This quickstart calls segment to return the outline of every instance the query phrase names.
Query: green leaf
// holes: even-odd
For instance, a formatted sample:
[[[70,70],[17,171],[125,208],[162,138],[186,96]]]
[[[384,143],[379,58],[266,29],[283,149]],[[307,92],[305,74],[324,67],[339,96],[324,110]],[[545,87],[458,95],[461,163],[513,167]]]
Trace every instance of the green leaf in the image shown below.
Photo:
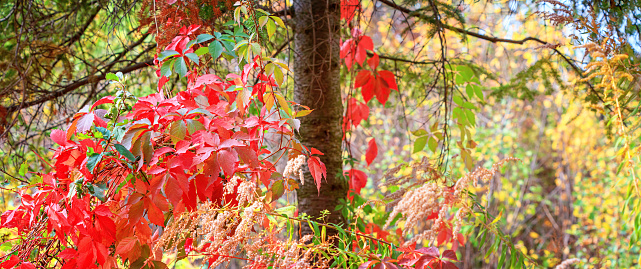
[[[281,197],[284,193],[284,181],[282,180],[278,180],[273,183],[271,189],[272,193],[272,197],[271,201],[275,201]]]
[[[196,42],[195,38],[194,40],[190,40],[186,45],[185,48],[184,48],[182,53],[185,54],[187,50],[188,51]]]
[[[189,58],[189,59],[197,65],[199,65],[199,58],[197,54],[193,53],[189,53],[185,54],[185,57]]]
[[[179,57],[181,58],[177,58],[177,59],[174,63],[174,71],[180,75],[180,77],[185,77],[188,70],[185,61],[183,57]]]
[[[454,98],[453,99],[454,103],[455,103],[459,106],[463,106],[463,100],[460,96],[456,95],[452,97]]]
[[[209,52],[209,48],[207,47],[202,47],[198,49],[195,52],[196,55],[201,56]]]
[[[295,211],[296,207],[297,206],[291,205],[289,206],[287,206],[275,209],[274,211],[280,214],[294,213],[293,212]]]
[[[189,133],[189,134],[193,134],[195,132],[199,130],[203,130],[205,129],[204,125],[200,122],[196,120],[192,119],[188,119],[186,120],[187,124],[187,129]]]
[[[108,80],[115,81],[119,81],[118,75],[117,77],[114,73],[109,73],[107,74],[106,74],[105,78]]]
[[[469,99],[473,98],[475,93],[473,84],[470,83],[466,85],[466,93]]]
[[[172,58],[172,60],[164,62],[163,63],[163,64],[160,71],[161,72],[161,76],[164,76],[168,78],[172,75],[172,65],[174,60]]]
[[[280,27],[285,28],[286,28],[286,27],[283,21],[280,17],[276,16],[270,16],[270,18],[272,18]]]
[[[517,252],[513,246],[511,246],[511,254],[510,263],[510,267],[516,267],[517,257],[519,253],[518,250]]]
[[[475,115],[473,111],[467,109],[463,111],[465,111],[465,115],[468,121],[472,126],[476,126],[476,124]]]
[[[275,32],[276,30],[276,26],[273,20],[269,20],[267,23],[266,28],[268,35],[269,38],[271,38]]]
[[[115,144],[114,146],[115,148],[119,153],[130,161],[134,162],[136,158],[127,148],[120,144]]]
[[[180,54],[176,51],[172,50],[165,50],[159,54],[158,59],[160,61],[162,61],[167,58],[173,56],[178,55]]]
[[[88,157],[87,162],[87,167],[91,174],[93,171],[97,165],[101,160],[103,156],[102,152],[101,154],[95,154]]]
[[[463,105],[463,107],[471,110],[477,109],[476,108],[472,103],[468,102],[464,102]]]
[[[282,70],[279,68],[274,68],[274,78],[279,86],[282,85],[284,78],[284,76]]]
[[[184,115],[188,116],[186,115],[200,114],[204,114],[209,116],[213,116],[213,114],[205,109],[201,108],[197,108],[192,110],[191,110],[187,113]]]
[[[135,177],[131,174],[129,174],[126,179],[127,180],[123,180],[118,186],[115,192],[116,193],[118,193],[122,187],[123,187],[128,183],[130,182],[132,178],[134,178]]]
[[[218,59],[222,53],[224,49],[223,50],[223,46],[220,41],[214,41],[209,44],[209,52],[214,60]]]
[[[480,86],[475,86],[474,89],[476,96],[482,101],[484,101],[484,98],[482,90]]]
[[[175,144],[179,141],[184,139],[186,135],[186,125],[184,121],[180,120],[179,121],[173,122],[170,127],[170,134],[172,142]]]
[[[414,143],[413,152],[411,153],[416,153],[422,151],[424,148],[427,142],[428,136],[420,136],[422,137],[418,137]]]
[[[424,136],[428,134],[426,130],[424,129],[419,129],[417,130],[412,132],[413,135],[418,136]]]
[[[28,169],[29,165],[25,162],[21,164],[19,170],[19,175],[24,177],[28,171]]]
[[[261,48],[260,44],[256,43],[251,43],[252,52],[255,54],[260,54]]]
[[[266,24],[269,19],[269,17],[267,16],[261,16],[258,21],[259,21],[259,26],[262,27]]]
[[[106,194],[108,190],[107,184],[103,183],[98,183],[96,184],[92,184],[88,185],[88,189],[90,194],[104,202],[106,201]]]
[[[487,231],[484,231],[482,235],[482,237],[480,241],[479,240],[479,244],[478,248],[480,248],[484,245],[486,238],[487,235]]]
[[[503,268],[503,263],[504,265],[506,255],[508,251],[508,248],[506,247],[505,246],[502,250],[501,256],[500,257],[498,263],[497,269]]]
[[[197,36],[196,43],[197,44],[208,41],[214,38],[215,37],[209,34],[201,34]]]
[[[455,80],[456,84],[463,84],[463,83],[471,81],[472,78],[474,74],[470,67],[463,65],[462,65],[455,67],[458,72],[456,76],[455,75]]]
[[[103,136],[101,138],[109,139],[111,134],[111,132],[107,129],[103,127],[98,127],[100,126],[96,127],[95,126],[96,130]]]
[[[429,137],[428,142],[428,146],[432,152],[436,153],[438,145],[438,141],[433,137]]]

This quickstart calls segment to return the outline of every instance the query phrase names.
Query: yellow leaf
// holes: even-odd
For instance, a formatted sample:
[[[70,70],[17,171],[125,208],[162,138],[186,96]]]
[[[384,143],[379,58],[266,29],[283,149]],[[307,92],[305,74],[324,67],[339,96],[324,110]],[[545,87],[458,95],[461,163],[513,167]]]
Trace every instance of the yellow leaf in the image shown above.
[[[314,110],[302,110],[297,112],[295,117],[302,117],[307,115],[311,113]]]
[[[496,217],[491,223],[492,224],[496,223],[497,221],[501,219],[503,211],[500,211],[498,215]]]

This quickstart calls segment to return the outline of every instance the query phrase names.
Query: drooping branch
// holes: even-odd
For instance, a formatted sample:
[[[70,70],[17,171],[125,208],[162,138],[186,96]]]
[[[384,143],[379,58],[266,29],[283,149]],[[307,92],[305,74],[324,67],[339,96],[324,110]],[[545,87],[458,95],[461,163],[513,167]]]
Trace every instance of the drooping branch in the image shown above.
[[[399,5],[390,0],[377,0],[392,8],[407,14],[410,17],[415,17],[429,22],[441,28],[457,32],[461,34],[472,36],[484,40],[494,43],[509,43],[522,45],[529,41],[537,42],[552,49],[556,54],[560,55],[563,60],[582,78],[585,78],[584,71],[573,63],[570,59],[558,50],[555,45],[535,37],[528,37],[518,40],[501,38],[489,36],[474,32],[461,28],[446,24],[441,21],[421,13]],[[604,100],[589,81],[584,81],[589,88],[602,103],[606,103]],[[605,106],[612,111],[609,105]]]
[[[94,83],[105,79],[106,74],[96,75],[88,76],[69,84],[58,90],[50,93],[38,99],[26,102],[23,104],[14,105],[7,108],[8,113],[14,112],[20,109],[22,109],[43,103],[62,96],[72,91],[90,83]],[[125,74],[153,65],[153,59],[147,59],[146,61],[137,63],[126,67],[121,69],[115,72],[121,72]]]

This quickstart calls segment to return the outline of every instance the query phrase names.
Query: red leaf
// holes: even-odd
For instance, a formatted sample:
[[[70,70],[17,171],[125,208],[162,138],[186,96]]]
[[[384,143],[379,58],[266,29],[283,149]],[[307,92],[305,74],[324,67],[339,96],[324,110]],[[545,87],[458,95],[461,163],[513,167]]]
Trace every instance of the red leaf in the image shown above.
[[[76,127],[78,132],[83,133],[84,133],[89,130],[93,123],[94,119],[94,114],[92,113],[86,113],[86,114],[74,121],[77,122]]]
[[[77,256],[77,252],[75,249],[71,248],[67,248],[58,254],[58,257],[62,258],[66,260],[69,260]]]
[[[93,110],[96,107],[102,104],[111,103],[113,103],[113,101],[115,98],[115,96],[107,96],[102,98],[92,105],[91,109],[89,110]]]
[[[368,60],[368,64],[372,70],[376,70],[379,64],[379,57],[375,52],[372,57]]]
[[[193,238],[187,238],[185,241],[184,248],[186,253],[188,253],[194,250],[193,243]]]
[[[165,193],[170,202],[175,206],[180,202],[183,192],[180,186],[180,185],[176,179],[172,177],[169,177],[166,184],[165,189]]]
[[[455,252],[451,250],[445,250],[442,255],[442,257],[447,258],[451,260],[458,261],[457,256]]]
[[[431,247],[427,248],[423,247],[423,248],[416,250],[417,252],[434,257],[435,258],[439,256],[440,255],[439,252],[438,248],[434,247]]]
[[[238,157],[230,151],[228,150],[220,150],[217,155],[218,161],[222,169],[225,174],[226,175],[231,177],[235,171],[236,165],[237,160],[238,162]]]
[[[356,14],[356,10],[360,9],[360,1],[358,0],[342,0],[341,3],[341,19],[345,19],[347,21],[351,21]]]
[[[128,237],[121,240],[117,245],[116,249],[116,253],[122,255],[120,256],[124,256],[126,255],[133,249],[135,245],[138,240],[135,236],[131,236],[133,237]]]
[[[384,105],[386,102],[388,98],[390,93],[390,89],[387,84],[385,80],[381,77],[383,76],[378,75],[374,83],[374,86],[373,91],[376,96],[378,101],[382,104]]]
[[[378,72],[378,76],[380,76],[385,82],[388,88],[394,89],[394,90],[398,91],[398,87],[396,83],[396,80],[394,74],[390,71],[386,70],[382,70]]]
[[[205,74],[196,79],[196,81],[194,85],[194,87],[198,87],[204,84],[206,85],[213,84],[222,85],[223,83],[220,78],[216,75],[212,74]]]
[[[166,76],[162,76],[159,80],[158,85],[158,90],[159,92],[162,88],[169,80]]]
[[[438,262],[439,261],[437,257],[429,254],[425,254],[427,255],[422,255],[415,264],[415,268],[419,268],[424,269],[429,268],[433,269],[440,268],[440,266]]]
[[[15,266],[16,264],[20,262],[18,255],[12,255],[10,259],[4,262],[0,263],[0,268],[11,268]]]
[[[368,143],[368,148],[366,152],[366,160],[368,164],[368,166],[371,165],[371,164],[376,157],[378,153],[377,144],[374,137]]]
[[[370,77],[372,78],[364,85],[363,86],[361,90],[362,95],[365,102],[366,103],[370,100],[372,99],[375,94],[375,83],[376,79],[374,77]]]
[[[321,160],[317,157],[313,156],[308,159],[308,166],[317,186],[318,191],[320,192],[320,187],[322,178],[325,177],[326,179],[326,168],[324,163],[320,161]]]
[[[458,268],[454,263],[446,261],[443,261],[443,265],[442,268],[445,269],[458,269]]]
[[[349,183],[350,189],[352,189],[358,194],[360,194],[361,189],[366,186],[367,182],[367,177],[366,173],[356,169],[352,169],[347,171],[347,173],[349,176]]]
[[[53,141],[58,144],[62,146],[64,146],[67,144],[67,140],[66,133],[62,130],[53,130],[50,136]]]
[[[94,213],[101,216],[110,217],[114,215],[111,211],[107,205],[103,204],[98,206],[94,209]]]
[[[369,116],[369,107],[364,103],[359,102],[356,98],[351,98],[348,104],[347,113],[347,119],[351,120],[352,124],[356,127],[359,125],[362,120],[366,120]]]
[[[362,65],[365,60],[366,60],[367,54],[366,50],[373,50],[373,43],[371,37],[367,36],[361,36],[359,40],[357,49],[356,50],[356,54],[354,58],[355,58],[356,62],[357,62]]]
[[[34,269],[36,268],[35,265],[29,262],[23,262],[21,265],[16,268],[17,269]]]
[[[323,153],[315,148],[311,147],[310,152],[312,153],[310,154],[317,155],[324,155]]]
[[[457,236],[457,237],[459,244],[464,245],[465,243],[465,238],[462,233],[458,233]]]
[[[142,201],[140,201],[130,206],[128,214],[130,223],[137,223],[140,218],[141,218],[144,211],[144,205]]]
[[[365,85],[372,79],[371,72],[372,71],[366,70],[360,70],[355,79],[354,86],[356,88],[361,87]]]
[[[217,154],[212,154],[209,158],[204,161],[203,172],[206,175],[211,177],[216,178],[219,176],[220,168],[217,157]]]
[[[438,235],[437,238],[437,245],[439,246],[443,244],[447,239],[448,238],[448,234],[446,230],[441,230]]]
[[[375,261],[369,261],[364,263],[360,265],[359,265],[358,269],[366,269],[370,267]]]
[[[148,205],[147,214],[148,212],[148,217],[151,223],[164,227],[164,224],[165,218],[162,211],[151,201],[149,201]]]
[[[106,128],[107,126],[107,120],[103,117],[107,112],[108,111],[101,109],[99,109],[93,112],[94,116],[94,123],[98,126]]]

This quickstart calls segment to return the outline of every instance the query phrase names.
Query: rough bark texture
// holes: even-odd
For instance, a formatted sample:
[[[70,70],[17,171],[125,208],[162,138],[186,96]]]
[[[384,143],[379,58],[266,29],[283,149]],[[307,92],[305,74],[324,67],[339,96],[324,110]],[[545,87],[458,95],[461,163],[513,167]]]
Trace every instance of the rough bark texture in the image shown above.
[[[300,134],[302,143],[306,146],[316,148],[325,154],[321,159],[325,164],[327,169],[327,181],[323,181],[319,192],[310,173],[305,173],[305,184],[298,190],[297,194],[299,213],[305,213],[315,219],[325,208],[332,213],[325,220],[329,223],[344,223],[341,213],[334,210],[340,198],[345,198],[348,190],[348,182],[337,175],[342,175],[342,136],[341,123],[343,109],[340,88],[339,42],[340,18],[340,0],[298,0],[294,3],[295,21],[295,52],[294,73],[295,89],[294,100],[300,104],[308,106],[315,110],[309,115],[301,118]],[[312,229],[306,224],[302,224],[301,235],[313,234]],[[336,231],[326,230],[330,236]]]

